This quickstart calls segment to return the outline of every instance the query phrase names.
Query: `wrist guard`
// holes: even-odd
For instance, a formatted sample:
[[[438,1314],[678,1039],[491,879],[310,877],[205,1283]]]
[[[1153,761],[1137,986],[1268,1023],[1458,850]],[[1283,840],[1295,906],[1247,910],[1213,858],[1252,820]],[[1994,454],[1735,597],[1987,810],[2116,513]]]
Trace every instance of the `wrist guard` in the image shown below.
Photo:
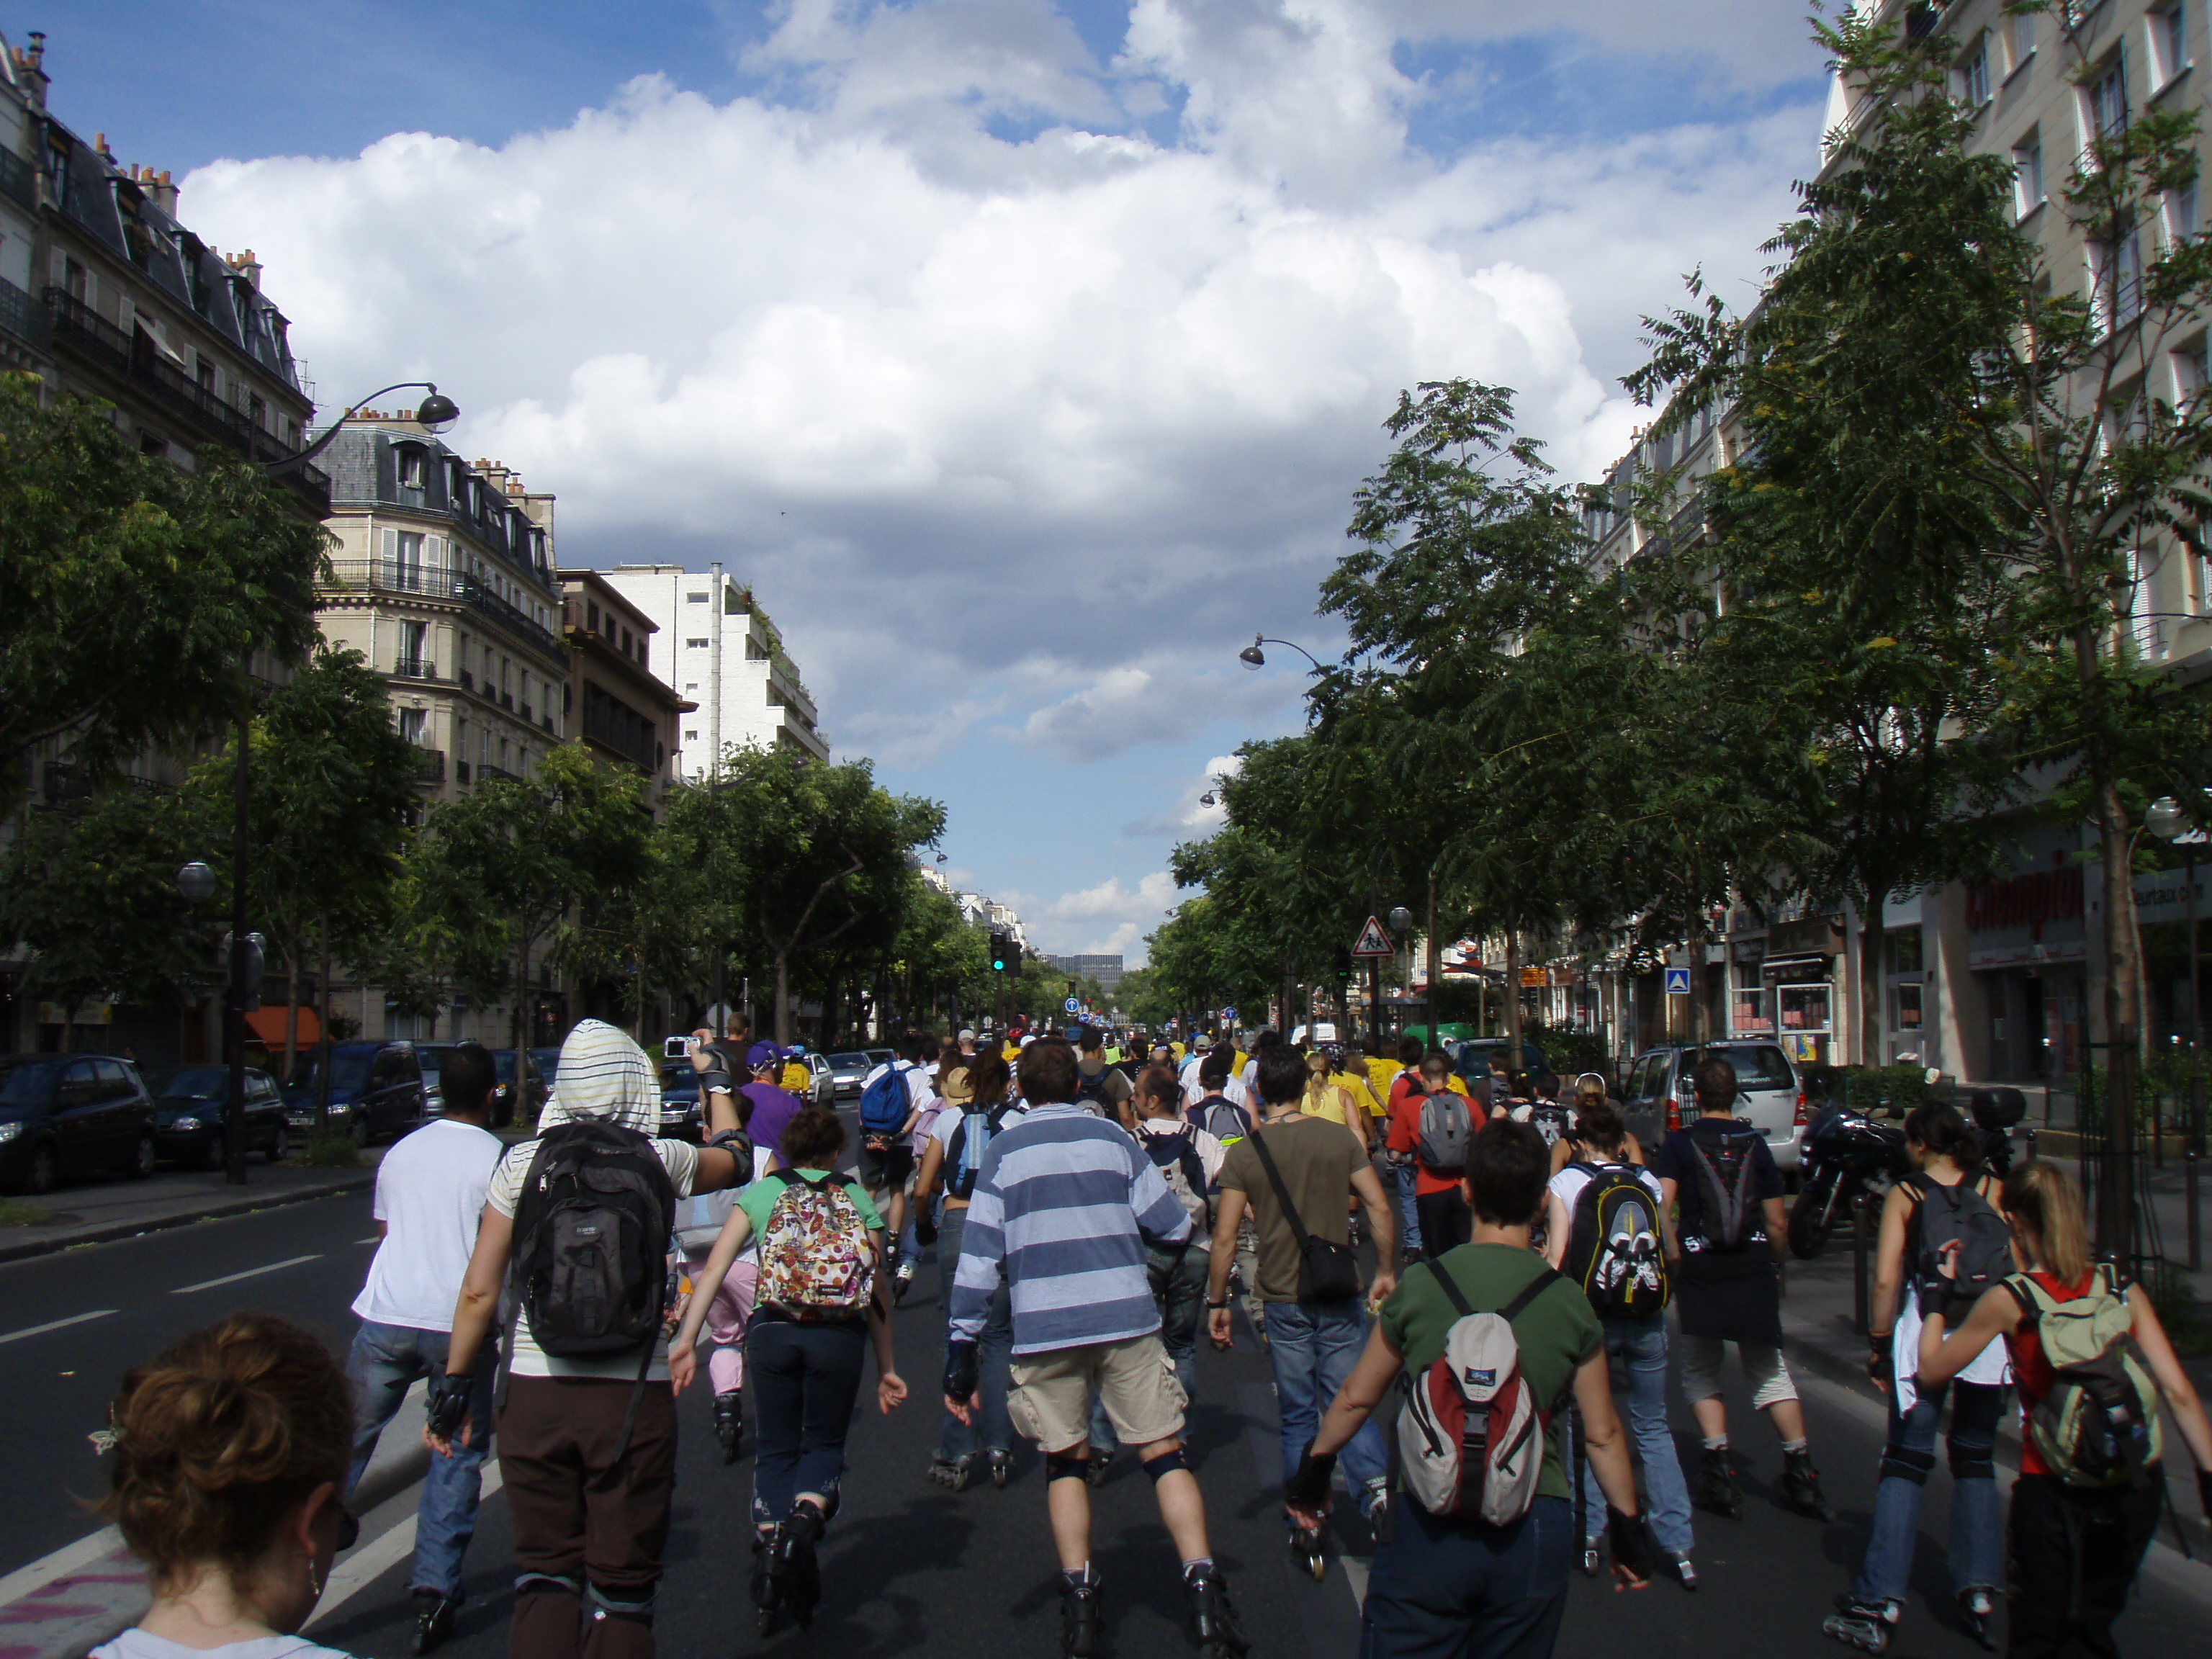
[[[927,1210],[915,1220],[915,1231],[917,1242],[923,1246],[933,1245],[939,1236],[939,1227],[933,1214]]]
[[[1607,1504],[1607,1532],[1613,1562],[1626,1569],[1636,1579],[1649,1580],[1654,1573],[1655,1550],[1645,1522],[1641,1515],[1626,1516]]]
[[[1332,1478],[1337,1461],[1336,1454],[1317,1454],[1312,1449],[1313,1441],[1309,1439],[1297,1469],[1285,1483],[1285,1499],[1303,1508],[1317,1509],[1326,1505],[1329,1498]]]
[[[980,1350],[976,1341],[948,1341],[943,1391],[949,1399],[963,1401],[971,1399],[976,1392],[980,1370]]]
[[[428,1382],[426,1395],[426,1424],[431,1434],[442,1440],[451,1440],[468,1413],[473,1384],[471,1376],[434,1372]]]
[[[1894,1353],[1892,1340],[1886,1339],[1870,1340],[1867,1367],[1869,1378],[1885,1383],[1894,1382]]]

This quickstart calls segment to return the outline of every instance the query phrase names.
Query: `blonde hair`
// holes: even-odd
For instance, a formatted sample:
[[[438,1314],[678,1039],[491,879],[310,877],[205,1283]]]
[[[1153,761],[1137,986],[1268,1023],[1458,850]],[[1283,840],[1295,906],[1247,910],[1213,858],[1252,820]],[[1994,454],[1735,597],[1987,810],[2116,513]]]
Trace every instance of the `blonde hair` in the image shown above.
[[[1309,1052],[1304,1058],[1308,1072],[1308,1079],[1304,1093],[1304,1109],[1310,1111],[1322,1102],[1327,1091],[1331,1087],[1330,1079],[1332,1070],[1328,1056],[1318,1047]]]
[[[2033,1237],[2041,1266],[2064,1285],[2076,1285],[2089,1271],[2091,1261],[2082,1198],[2075,1182],[2058,1165],[2038,1158],[2014,1167],[2004,1182],[2003,1199],[2006,1213],[2021,1230]]]
[[[111,1492],[102,1506],[162,1591],[185,1589],[210,1565],[242,1576],[265,1551],[289,1510],[324,1482],[342,1487],[349,1467],[354,1425],[351,1389],[339,1364],[310,1332],[275,1315],[241,1312],[177,1341],[151,1364],[129,1371],[110,1410],[114,1438]]]

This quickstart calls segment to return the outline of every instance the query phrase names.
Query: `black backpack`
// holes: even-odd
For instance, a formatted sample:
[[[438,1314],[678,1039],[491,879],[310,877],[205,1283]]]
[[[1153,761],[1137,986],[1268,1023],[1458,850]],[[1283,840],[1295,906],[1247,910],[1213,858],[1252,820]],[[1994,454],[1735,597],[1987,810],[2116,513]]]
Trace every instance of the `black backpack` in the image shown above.
[[[1079,1067],[1077,1103],[1096,1107],[1102,1115],[1115,1116],[1112,1097],[1109,1091],[1109,1084],[1115,1069],[1104,1066],[1094,1075],[1084,1072]]]
[[[516,1317],[526,1320],[534,1341],[548,1355],[579,1358],[644,1352],[648,1366],[661,1329],[667,1292],[666,1253],[677,1202],[672,1182],[651,1140],[636,1131],[598,1120],[578,1120],[557,1126],[540,1136],[514,1209],[511,1280]]]
[[[1716,1136],[1688,1132],[1687,1139],[1697,1164],[1696,1176],[1703,1206],[1703,1236],[1711,1249],[1725,1254],[1743,1251],[1756,1225],[1761,1206],[1754,1194],[1756,1170],[1753,1154],[1761,1142],[1758,1131],[1747,1124],[1730,1124]]]
[[[1978,1189],[1978,1182],[1971,1176],[1948,1188],[1923,1174],[1909,1177],[1905,1184],[1919,1196],[1911,1219],[1916,1278],[1923,1287],[1940,1291],[1960,1302],[1973,1300],[2014,1273],[2008,1225]],[[1943,1247],[1954,1239],[1960,1242],[1954,1279],[1946,1279],[1940,1270]]]
[[[1640,1316],[1656,1314],[1666,1305],[1670,1291],[1660,1218],[1660,1203],[1632,1164],[1578,1161],[1571,1165],[1589,1176],[1574,1203],[1562,1272],[1582,1286],[1593,1308],[1600,1312]]]

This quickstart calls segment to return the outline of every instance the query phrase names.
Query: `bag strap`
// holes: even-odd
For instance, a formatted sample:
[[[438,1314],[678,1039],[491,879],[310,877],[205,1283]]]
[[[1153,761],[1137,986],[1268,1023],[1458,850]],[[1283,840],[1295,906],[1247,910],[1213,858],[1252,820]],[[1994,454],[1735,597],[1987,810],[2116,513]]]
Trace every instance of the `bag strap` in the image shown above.
[[[1304,1226],[1276,1164],[1255,1123],[1246,1139],[1254,1147],[1263,1166],[1301,1251],[1304,1251],[1310,1243],[1310,1236]]]
[[[1425,1263],[1451,1303],[1457,1316],[1462,1318],[1473,1316],[1475,1312],[1451,1275],[1445,1271],[1439,1258],[1429,1258]]]
[[[1501,1309],[1493,1310],[1510,1325],[1553,1283],[1562,1281],[1564,1276],[1547,1266],[1510,1301]],[[1425,1262],[1460,1317],[1472,1317],[1476,1312],[1452,1276],[1445,1270],[1440,1260],[1432,1257]]]

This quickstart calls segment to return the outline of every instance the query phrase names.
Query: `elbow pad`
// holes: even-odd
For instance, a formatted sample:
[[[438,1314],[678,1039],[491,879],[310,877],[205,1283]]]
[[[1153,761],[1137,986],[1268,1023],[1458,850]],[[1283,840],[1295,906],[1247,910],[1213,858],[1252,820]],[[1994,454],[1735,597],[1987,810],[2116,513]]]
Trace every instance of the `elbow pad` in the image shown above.
[[[953,1340],[947,1343],[944,1391],[948,1399],[964,1401],[974,1396],[977,1389],[980,1370],[980,1352],[978,1343],[973,1340]]]
[[[705,1144],[707,1147],[724,1150],[732,1153],[737,1166],[735,1176],[731,1184],[732,1188],[743,1187],[750,1183],[754,1173],[753,1144],[743,1131],[725,1129],[711,1136]]]

